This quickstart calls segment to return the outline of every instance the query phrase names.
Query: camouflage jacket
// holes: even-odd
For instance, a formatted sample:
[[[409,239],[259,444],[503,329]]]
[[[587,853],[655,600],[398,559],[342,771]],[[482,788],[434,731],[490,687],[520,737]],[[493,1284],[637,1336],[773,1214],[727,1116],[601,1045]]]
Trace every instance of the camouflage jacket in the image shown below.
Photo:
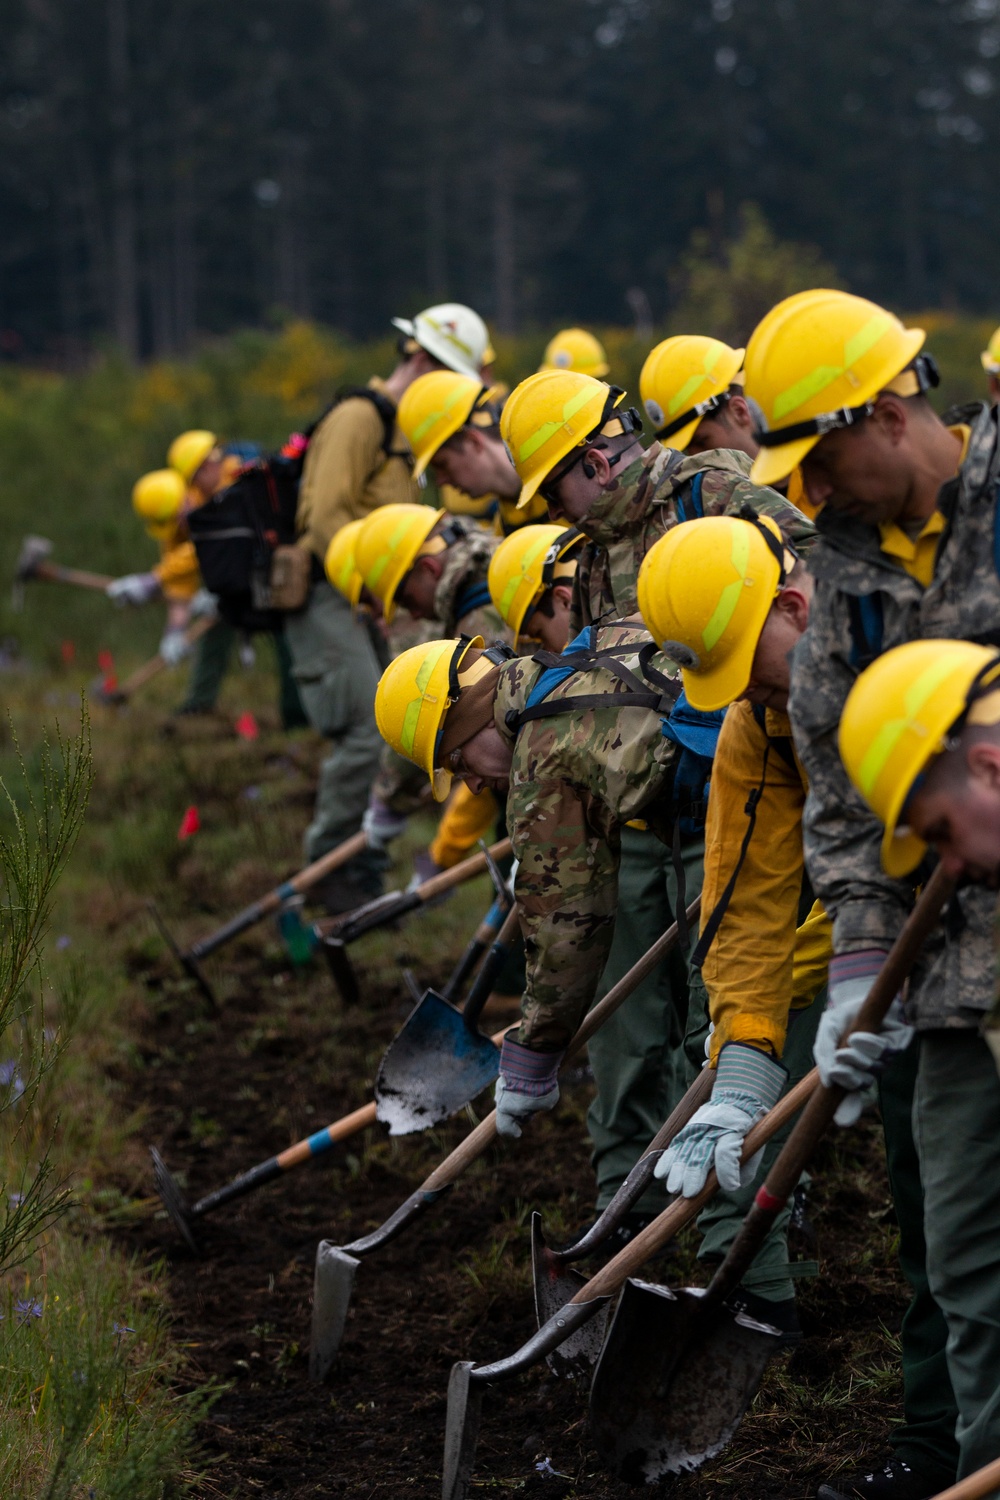
[[[440,635],[450,637],[481,634],[489,642],[498,638],[510,642],[511,635],[489,598],[485,588],[489,565],[500,538],[484,531],[472,522],[452,518],[452,523],[465,534],[452,544],[444,554],[443,570],[434,597],[435,618],[440,624]],[[485,602],[469,605],[470,599],[485,592]]]
[[[484,593],[490,559],[501,539],[463,520],[454,523],[465,533],[443,553],[444,566],[434,597],[435,620],[421,622],[420,639],[482,635],[488,644],[498,638],[510,643],[511,634],[487,596],[485,602],[473,602]],[[385,747],[380,758],[380,766],[373,787],[373,794],[400,815],[409,815],[422,806],[426,775],[422,770]]]
[[[529,721],[514,733],[507,716],[521,712],[544,667],[530,658],[517,658],[503,667],[494,711],[497,728],[515,746],[507,803],[507,825],[519,863],[515,891],[526,948],[526,978],[519,1041],[543,1051],[565,1047],[591,1003],[611,946],[617,901],[621,824],[641,816],[664,839],[669,837],[670,791],[677,746],[663,734],[663,712],[641,707],[596,706]],[[626,685],[607,668],[596,667],[578,672],[552,690],[545,702],[604,692],[617,697],[628,692]],[[598,632],[597,649],[634,644],[636,651],[617,656],[641,682],[637,651],[650,640],[638,621],[609,625]],[[676,666],[657,655],[652,664],[666,676],[677,676]]]
[[[653,543],[678,523],[702,515],[734,514],[745,504],[772,517],[798,551],[808,550],[815,538],[814,526],[799,510],[776,491],[753,484],[748,477],[752,461],[746,454],[723,448],[688,457],[655,441],[642,457],[627,468],[578,523],[590,540],[583,550],[576,577],[570,630],[572,635],[591,622],[625,617],[637,610],[637,579],[640,564]]]
[[[933,581],[925,590],[893,557],[881,552],[878,528],[824,508],[817,521],[820,539],[808,562],[817,582],[808,629],[794,652],[790,712],[796,746],[811,784],[804,811],[805,857],[815,892],[834,920],[834,952],[891,946],[913,902],[913,883],[890,879],[880,866],[881,826],[851,786],[838,755],[837,732],[843,704],[856,677],[871,656],[917,638],[961,638],[987,642],[1000,642],[1000,587],[994,555],[996,494],[1000,465],[996,413],[979,405],[961,415],[973,425],[967,453],[958,477],[942,487],[937,504],[947,520],[937,548]],[[928,944],[910,985],[911,1012],[919,1028],[975,1025],[994,993],[991,921],[996,897],[971,887],[961,892],[940,935]],[[881,616],[881,640],[869,641],[861,629],[858,599],[868,596]]]

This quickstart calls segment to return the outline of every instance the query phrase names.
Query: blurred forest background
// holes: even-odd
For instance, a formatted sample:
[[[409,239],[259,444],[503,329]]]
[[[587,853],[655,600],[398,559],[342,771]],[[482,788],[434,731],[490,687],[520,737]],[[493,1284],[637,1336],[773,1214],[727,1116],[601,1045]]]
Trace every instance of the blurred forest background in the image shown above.
[[[1000,312],[996,273],[1000,196],[997,192],[999,0],[601,0],[281,0],[0,0],[4,42],[0,86],[0,358],[78,365],[95,346],[115,344],[128,359],[184,353],[203,337],[293,316],[317,320],[356,340],[384,330],[389,317],[447,297],[471,302],[501,334],[575,321],[632,326],[640,342],[695,306],[699,331],[745,336],[699,287],[699,270],[723,264],[726,245],[754,233],[815,250],[791,251],[792,262],[897,306]],[[780,295],[789,279],[779,254],[773,279]]]

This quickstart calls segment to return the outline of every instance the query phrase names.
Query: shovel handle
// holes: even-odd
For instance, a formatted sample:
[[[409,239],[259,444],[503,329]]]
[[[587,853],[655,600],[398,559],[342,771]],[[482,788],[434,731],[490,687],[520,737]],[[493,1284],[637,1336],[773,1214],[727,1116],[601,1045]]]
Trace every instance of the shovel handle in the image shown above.
[[[984,1500],[991,1492],[1000,1487],[1000,1459],[997,1459],[932,1498],[932,1500]]]
[[[676,1236],[685,1225],[691,1222],[716,1193],[718,1186],[716,1174],[712,1169],[700,1194],[690,1198],[678,1198],[586,1283],[572,1299],[572,1303],[585,1302],[616,1294],[628,1278]],[[814,1068],[802,1079],[748,1132],[743,1144],[742,1161],[747,1161],[782,1128],[814,1093],[819,1085],[818,1072]]]
[[[507,957],[508,952],[519,930],[519,917],[516,906],[512,905],[505,914],[504,920],[469,990],[462,1008],[462,1015],[467,1027],[474,1030],[487,1000],[492,992],[495,981]]]
[[[679,925],[676,921],[646,952],[587,1014],[569,1045],[566,1056],[571,1057],[586,1045],[594,1034],[628,997],[648,976],[674,947],[679,939]],[[695,920],[700,910],[700,895],[686,908],[686,919],[689,924]]]
[[[642,957],[587,1014],[568,1047],[564,1062],[568,1060],[588,1042],[590,1038],[675,945],[678,939],[678,925],[676,921],[650,948]],[[419,1191],[432,1192],[449,1185],[494,1142],[497,1136],[495,1111],[479,1124],[423,1183]],[[688,920],[693,920],[699,909],[701,899],[696,899],[687,909]],[[508,914],[507,922],[511,922],[517,910],[515,905]],[[504,1033],[498,1033],[501,1041]]]
[[[69,567],[47,561],[41,561],[33,566],[28,577],[48,581],[65,583],[103,592],[113,580],[113,575],[106,575]]]
[[[817,1089],[773,1165],[727,1255],[709,1285],[705,1298],[717,1303],[733,1291],[752,1262],[776,1218],[795,1187],[816,1146],[833,1121],[834,1115],[847,1091],[837,1086],[822,1086]],[[851,1023],[843,1039],[856,1032],[878,1032],[897,993],[908,976],[927,937],[956,888],[954,882],[938,864],[880,970],[855,1020]]]
[[[432,877],[415,888],[414,894],[418,895],[421,902],[429,901],[483,870],[487,869],[489,859],[498,860],[506,857],[511,851],[511,841],[506,837],[485,851],[480,851],[437,875]]]

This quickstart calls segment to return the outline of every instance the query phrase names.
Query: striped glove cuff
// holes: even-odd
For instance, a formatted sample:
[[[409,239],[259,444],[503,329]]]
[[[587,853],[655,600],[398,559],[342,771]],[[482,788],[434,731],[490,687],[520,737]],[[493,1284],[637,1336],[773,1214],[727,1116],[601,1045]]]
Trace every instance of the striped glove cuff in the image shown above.
[[[748,1095],[759,1102],[764,1111],[772,1108],[780,1096],[788,1079],[786,1068],[759,1049],[740,1043],[726,1043],[719,1052],[713,1098],[722,1090],[736,1094]]]
[[[537,1097],[547,1094],[556,1086],[558,1071],[565,1053],[564,1049],[553,1052],[541,1052],[522,1045],[508,1035],[504,1038],[501,1051],[500,1070],[507,1091]]]

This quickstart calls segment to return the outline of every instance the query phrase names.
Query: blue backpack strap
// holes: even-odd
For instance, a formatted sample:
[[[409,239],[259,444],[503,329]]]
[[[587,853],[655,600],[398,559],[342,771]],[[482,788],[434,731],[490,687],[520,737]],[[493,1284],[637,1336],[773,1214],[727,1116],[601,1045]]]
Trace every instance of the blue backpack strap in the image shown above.
[[[483,579],[466,584],[457,594],[454,605],[455,617],[460,619],[474,610],[490,605],[491,598],[487,582]]]
[[[679,746],[680,752],[673,778],[673,800],[676,812],[675,820],[684,836],[695,836],[704,828],[712,763],[726,710],[707,712],[695,710],[681,692],[669,716],[662,723],[662,734]]]
[[[704,478],[704,471],[698,471],[693,477],[685,495],[683,491],[678,492],[676,502],[679,522],[683,522],[704,517],[704,508],[702,496],[702,490]]]
[[[860,672],[881,654],[884,630],[882,597],[878,592],[861,596],[848,596],[848,603],[852,642],[850,656],[850,665]]]

